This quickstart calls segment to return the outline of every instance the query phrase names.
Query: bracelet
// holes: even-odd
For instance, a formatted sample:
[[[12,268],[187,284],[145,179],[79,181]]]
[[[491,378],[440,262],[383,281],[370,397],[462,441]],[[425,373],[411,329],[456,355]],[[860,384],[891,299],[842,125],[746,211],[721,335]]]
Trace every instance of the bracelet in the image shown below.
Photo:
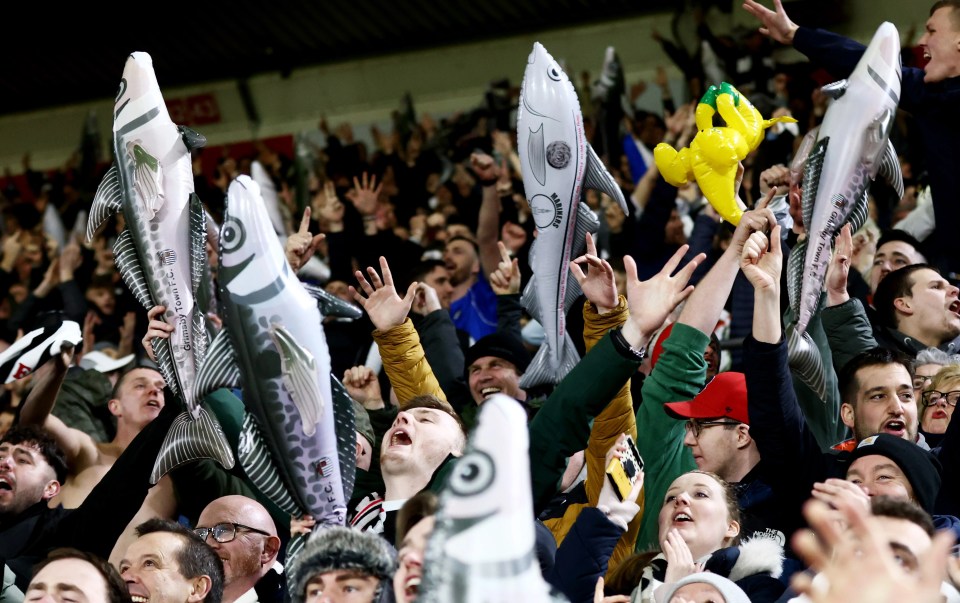
[[[622,355],[630,357],[637,362],[642,362],[646,355],[646,348],[633,348],[627,341],[622,334],[622,329],[616,329],[611,332],[611,339],[614,346]]]

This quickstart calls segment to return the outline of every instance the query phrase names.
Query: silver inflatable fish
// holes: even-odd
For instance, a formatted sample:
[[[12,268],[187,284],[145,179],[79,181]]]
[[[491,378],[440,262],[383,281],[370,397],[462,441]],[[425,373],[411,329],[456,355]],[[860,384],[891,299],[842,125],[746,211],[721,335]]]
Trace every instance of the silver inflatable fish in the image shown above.
[[[545,330],[545,341],[520,380],[523,388],[545,383],[558,383],[580,359],[572,340],[566,332],[565,315],[580,293],[579,285],[569,276],[569,262],[584,250],[586,232],[596,232],[599,226],[598,217],[581,201],[584,187],[602,191],[618,202],[626,214],[627,208],[622,192],[585,138],[580,107],[574,88],[566,75],[542,45],[535,43],[524,74],[517,120],[518,147],[525,190],[538,233],[530,252],[530,264],[534,273],[522,296],[523,305]]]
[[[190,150],[205,145],[205,138],[188,128],[176,126],[169,117],[148,53],[135,52],[127,59],[115,104],[113,133],[115,162],[96,191],[87,226],[87,239],[91,240],[103,223],[113,214],[122,213],[126,226],[114,245],[115,262],[125,283],[144,307],[165,306],[164,321],[177,326],[169,339],[153,339],[153,347],[161,371],[169,388],[186,405],[187,411],[176,419],[160,452],[151,480],[155,480],[177,465],[201,458],[212,458],[228,469],[234,465],[234,457],[217,421],[202,408],[194,387],[197,372],[205,360],[208,344],[206,319],[196,300],[206,266],[204,210],[194,191]]]
[[[486,400],[480,409],[478,425],[469,440],[464,456],[457,461],[441,494],[435,527],[429,540],[424,561],[424,576],[419,588],[418,603],[468,603],[509,602],[540,603],[568,601],[564,596],[552,592],[542,576],[535,549],[535,533],[529,461],[529,439],[526,414],[519,403],[507,396],[497,394]]]
[[[879,173],[902,197],[903,183],[898,158],[889,139],[901,92],[901,74],[899,33],[893,24],[885,21],[878,29],[850,77],[824,87],[823,91],[833,99],[817,132],[804,168],[802,209],[807,238],[792,250],[788,267],[788,290],[796,318],[795,331],[802,336],[809,322],[818,309],[834,240],[842,227],[849,222],[855,233],[867,219],[867,187]]]
[[[220,265],[218,274],[225,327],[210,346],[209,360],[198,377],[198,389],[204,392],[227,386],[242,386],[244,403],[248,411],[242,426],[237,455],[249,479],[283,510],[296,515],[309,514],[321,525],[345,525],[347,502],[352,492],[355,451],[352,402],[332,395],[329,354],[316,301],[305,290],[290,267],[267,214],[257,183],[242,175],[229,186],[225,216],[220,235]]]

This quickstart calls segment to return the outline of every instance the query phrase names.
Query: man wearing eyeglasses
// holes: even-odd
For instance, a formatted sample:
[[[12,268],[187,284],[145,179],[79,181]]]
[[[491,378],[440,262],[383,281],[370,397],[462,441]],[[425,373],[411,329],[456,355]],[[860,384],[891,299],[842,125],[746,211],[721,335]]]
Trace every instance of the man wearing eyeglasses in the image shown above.
[[[267,510],[255,500],[239,495],[232,495],[216,499],[209,503],[202,512],[193,531],[211,547],[223,562],[225,582],[222,603],[256,603],[259,598],[254,586],[274,568],[281,542],[277,534],[276,527]]]

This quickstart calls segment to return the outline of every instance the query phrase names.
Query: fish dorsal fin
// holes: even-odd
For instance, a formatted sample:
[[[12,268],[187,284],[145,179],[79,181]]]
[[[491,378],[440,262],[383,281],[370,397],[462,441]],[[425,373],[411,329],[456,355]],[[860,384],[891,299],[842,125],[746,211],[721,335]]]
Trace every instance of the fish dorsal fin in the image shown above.
[[[115,162],[105,175],[98,188],[94,197],[87,224],[86,233],[86,238],[88,242],[92,240],[96,233],[109,217],[122,211],[122,192],[118,168]]]
[[[179,384],[171,350],[169,339],[155,337],[151,343],[156,358],[156,362],[168,386],[175,396],[181,398],[182,392]]]
[[[574,235],[571,257],[578,257],[584,253],[586,249],[585,237],[586,233],[596,234],[600,225],[597,215],[588,207],[586,203],[581,201],[577,206],[577,218]],[[568,312],[583,292],[576,279],[568,272],[567,284],[564,302],[564,307]]]
[[[190,193],[188,209],[189,213],[190,245],[191,291],[196,295],[204,275],[204,267],[207,263],[206,242],[206,226],[205,213],[199,197],[194,193]]]
[[[194,130],[186,126],[181,125],[177,127],[184,145],[190,150],[201,148],[205,146],[207,142],[205,136]]]
[[[585,188],[599,191],[606,194],[618,203],[625,214],[629,215],[629,210],[626,201],[620,188],[616,182],[606,169],[601,160],[592,147],[587,143],[586,171],[585,169],[584,184]]]
[[[214,416],[207,412],[202,406],[197,406],[197,417],[192,417],[190,413],[184,412],[174,420],[158,453],[150,480],[154,484],[164,475],[174,468],[192,461],[208,458],[214,460],[227,470],[233,468],[235,461],[232,449],[226,439],[221,427]]]
[[[842,97],[845,93],[848,87],[848,81],[845,79],[822,86],[821,90],[827,97],[836,100]]]
[[[113,249],[115,258],[115,263],[125,283],[138,301],[144,308],[151,309],[155,304],[152,298],[143,273],[138,253],[130,231],[126,228],[118,237]]]
[[[855,233],[865,224],[868,218],[869,210],[869,189],[866,189],[858,200],[854,204],[849,216],[845,222],[851,224],[851,232]],[[834,241],[839,234],[839,228],[834,236]]]
[[[535,131],[530,130],[527,143],[528,161],[532,174],[536,180],[541,186],[545,186],[546,182],[546,150],[544,144],[544,128],[542,122],[539,129]]]
[[[796,244],[790,251],[787,263],[787,288],[789,303],[795,317],[799,317],[800,311],[802,283],[806,250],[808,243],[808,239],[803,239]]]
[[[335,434],[337,439],[337,448],[340,467],[340,472],[344,494],[344,500],[349,501],[352,497],[356,473],[356,420],[354,406],[355,402],[349,395],[345,387],[335,376],[331,375],[331,388],[333,400]]]
[[[802,212],[805,229],[809,230],[813,220],[814,206],[816,199],[825,156],[829,144],[830,136],[817,140],[809,154],[803,171]]]
[[[898,198],[902,198],[904,194],[904,185],[900,162],[897,154],[893,146],[892,141],[888,140],[884,151],[879,160],[877,168],[877,175],[890,185],[897,192]]]
[[[196,381],[196,396],[202,397],[220,388],[236,388],[241,386],[241,379],[235,351],[226,329],[222,329],[213,340],[207,350],[206,359],[197,374]]]
[[[536,278],[530,278],[522,293],[521,300],[521,304],[532,318],[542,323],[539,302],[537,295]]]
[[[326,291],[321,287],[305,283],[301,283],[304,289],[317,301],[321,314],[325,317],[329,316],[339,318],[356,319],[362,317],[362,309],[355,305],[345,301]]]
[[[807,331],[799,335],[793,325],[786,328],[788,351],[788,359],[791,372],[811,389],[817,395],[820,400],[825,400],[827,387],[826,376],[823,359],[811,336]]]
[[[284,327],[277,323],[271,323],[269,334],[279,355],[281,363],[282,381],[296,407],[301,421],[303,434],[309,437],[314,435],[323,416],[325,401],[318,382],[318,368],[316,360],[308,350],[298,343],[295,337]]]

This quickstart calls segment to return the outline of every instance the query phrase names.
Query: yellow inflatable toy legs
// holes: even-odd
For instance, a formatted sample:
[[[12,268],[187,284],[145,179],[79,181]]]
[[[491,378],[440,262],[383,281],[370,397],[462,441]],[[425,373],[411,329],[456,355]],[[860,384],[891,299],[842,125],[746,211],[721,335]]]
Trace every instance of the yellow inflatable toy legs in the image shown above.
[[[754,106],[731,85],[725,82],[719,87],[711,86],[701,99],[696,109],[695,116],[698,132],[688,147],[678,151],[666,143],[658,144],[654,150],[655,163],[666,181],[675,186],[682,186],[695,179],[706,198],[722,217],[735,225],[739,223],[743,210],[734,193],[737,164],[758,147],[764,136],[764,130],[778,122],[797,122],[793,117],[781,117],[765,120]],[[715,128],[713,121],[717,112],[727,125]]]

